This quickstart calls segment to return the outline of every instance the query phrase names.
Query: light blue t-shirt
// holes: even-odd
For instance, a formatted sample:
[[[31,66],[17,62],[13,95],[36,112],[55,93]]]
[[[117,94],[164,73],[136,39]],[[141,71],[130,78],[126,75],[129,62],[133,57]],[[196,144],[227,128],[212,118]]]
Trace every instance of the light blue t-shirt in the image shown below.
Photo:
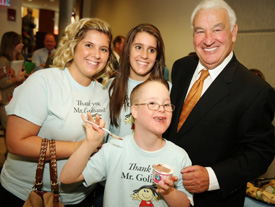
[[[84,185],[88,186],[100,181],[106,180],[104,196],[104,207],[123,206],[140,206],[140,204],[145,202],[154,204],[149,206],[154,206],[159,207],[168,206],[164,199],[156,200],[154,199],[157,195],[153,188],[152,173],[152,165],[162,163],[171,166],[174,170],[173,175],[178,177],[175,187],[179,190],[184,192],[192,202],[193,197],[183,186],[181,170],[187,166],[191,166],[192,165],[188,155],[184,150],[171,142],[166,140],[165,146],[160,150],[152,152],[145,151],[138,147],[134,140],[133,135],[128,135],[122,140],[117,140],[113,139],[109,142],[103,145],[102,149],[98,151],[95,155],[90,158],[83,172],[82,173],[84,177]],[[147,197],[142,195],[142,191],[147,192]]]
[[[67,68],[63,70],[52,68],[47,70],[41,70],[36,72],[32,75],[20,86],[15,89],[11,102],[7,105],[6,110],[8,115],[14,114],[27,120],[41,127],[39,131],[38,136],[45,138],[63,141],[78,141],[86,137],[81,114],[89,112],[93,115],[98,114],[105,120],[107,129],[109,126],[109,101],[108,92],[101,84],[96,81],[92,81],[90,85],[86,87],[81,85],[73,79]],[[21,199],[25,200],[28,196],[33,187],[37,162],[29,160],[23,157],[14,155],[9,153],[1,174],[1,184],[9,191]],[[86,188],[81,182],[69,185],[60,185],[62,204],[73,204],[78,203],[83,200],[94,187]],[[43,178],[43,190],[50,191],[49,166],[46,162]],[[67,159],[57,160],[57,167],[59,175]]]

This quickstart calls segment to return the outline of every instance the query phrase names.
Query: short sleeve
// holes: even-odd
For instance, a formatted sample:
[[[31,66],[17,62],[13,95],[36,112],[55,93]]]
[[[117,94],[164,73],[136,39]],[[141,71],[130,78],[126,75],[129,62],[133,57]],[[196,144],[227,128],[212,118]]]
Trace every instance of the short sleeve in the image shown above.
[[[48,102],[47,97],[47,88],[48,86],[45,79],[39,74],[34,74],[29,77],[23,84],[19,86],[14,90],[13,97],[10,102],[6,107],[6,111],[8,115],[15,115],[25,119],[37,125],[41,126],[47,115]]]

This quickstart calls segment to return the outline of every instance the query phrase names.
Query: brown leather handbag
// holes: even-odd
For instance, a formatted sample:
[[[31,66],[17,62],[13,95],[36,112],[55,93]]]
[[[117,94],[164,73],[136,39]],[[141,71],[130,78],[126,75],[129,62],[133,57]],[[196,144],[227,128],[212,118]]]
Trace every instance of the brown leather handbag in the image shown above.
[[[24,204],[23,207],[64,207],[64,206],[59,200],[59,188],[57,178],[58,178],[57,171],[56,155],[55,144],[55,140],[49,140],[45,138],[43,138],[41,146],[40,155],[36,171],[35,183],[32,191],[27,199]],[[50,161],[50,168],[51,188],[51,192],[42,191],[42,185],[43,185],[42,181],[45,162],[48,143],[49,143],[51,160]]]

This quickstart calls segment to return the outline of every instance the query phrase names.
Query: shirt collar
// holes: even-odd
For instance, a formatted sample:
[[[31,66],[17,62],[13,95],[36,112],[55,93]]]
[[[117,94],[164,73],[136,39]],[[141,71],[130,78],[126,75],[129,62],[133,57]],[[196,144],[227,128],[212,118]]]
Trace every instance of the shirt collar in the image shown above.
[[[115,58],[116,56],[117,61],[119,61],[120,57],[116,52],[117,51],[113,51],[114,53]]]
[[[218,76],[229,62],[232,59],[233,55],[233,51],[231,51],[229,55],[225,58],[223,62],[215,68],[210,70],[209,71],[210,76],[212,79],[213,80]],[[200,60],[199,62],[196,69],[195,74],[199,75],[202,69],[203,70],[205,67],[201,64]]]

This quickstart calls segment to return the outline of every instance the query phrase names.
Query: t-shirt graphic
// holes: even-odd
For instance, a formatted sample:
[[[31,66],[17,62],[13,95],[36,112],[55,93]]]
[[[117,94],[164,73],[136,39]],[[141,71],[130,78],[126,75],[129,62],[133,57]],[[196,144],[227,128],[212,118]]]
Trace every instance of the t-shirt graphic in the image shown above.
[[[133,200],[137,200],[141,201],[139,205],[139,207],[141,207],[154,206],[153,201],[154,201],[158,202],[160,198],[157,192],[156,191],[156,187],[152,185],[143,185],[145,186],[141,186],[140,188],[133,191],[134,192],[131,196]]]

